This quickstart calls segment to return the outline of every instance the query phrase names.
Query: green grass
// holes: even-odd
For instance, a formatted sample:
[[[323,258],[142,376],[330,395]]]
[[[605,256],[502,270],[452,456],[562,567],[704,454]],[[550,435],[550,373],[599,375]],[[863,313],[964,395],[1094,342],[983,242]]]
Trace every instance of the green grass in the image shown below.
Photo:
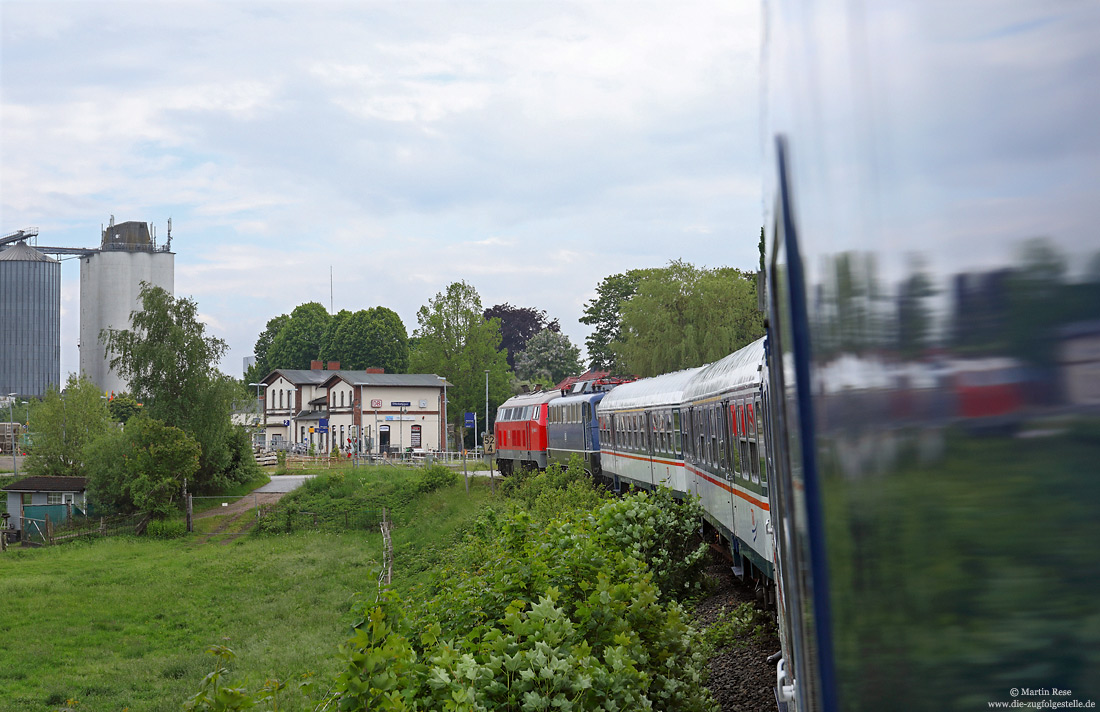
[[[381,552],[381,536],[376,532],[244,536],[230,544],[197,544],[202,534],[171,540],[124,538],[79,542],[45,549],[15,549],[0,557],[0,585],[5,593],[0,628],[5,651],[0,669],[0,708],[35,712],[59,709],[66,699],[78,699],[83,710],[178,710],[183,700],[195,692],[215,660],[203,651],[210,644],[225,644],[239,655],[231,665],[231,685],[248,681],[254,690],[267,677],[293,678],[307,671],[330,681],[336,669],[335,647],[345,639],[351,618],[348,610],[356,591],[374,595]],[[487,482],[477,482],[467,497],[462,483],[418,498],[406,508],[407,522],[394,530],[394,586],[405,593],[428,580],[458,535],[490,498]],[[300,709],[292,695],[280,709]]]

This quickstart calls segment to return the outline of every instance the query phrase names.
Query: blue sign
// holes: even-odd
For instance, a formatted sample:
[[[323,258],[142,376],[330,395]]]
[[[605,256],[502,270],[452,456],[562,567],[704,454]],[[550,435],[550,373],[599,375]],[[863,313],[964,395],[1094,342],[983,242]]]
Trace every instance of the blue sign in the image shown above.
[[[464,423],[465,427],[476,427],[476,414],[472,412],[466,412],[464,415]]]
[[[288,420],[284,420],[283,423],[284,426],[288,426],[290,425],[290,421]]]
[[[409,407],[411,404],[411,402],[391,402],[390,405],[392,407]]]
[[[327,427],[329,424],[329,420],[326,418],[320,418],[318,422],[319,426],[323,427]]]
[[[321,433],[328,433],[330,428],[326,425],[322,425],[318,427],[318,432]]]

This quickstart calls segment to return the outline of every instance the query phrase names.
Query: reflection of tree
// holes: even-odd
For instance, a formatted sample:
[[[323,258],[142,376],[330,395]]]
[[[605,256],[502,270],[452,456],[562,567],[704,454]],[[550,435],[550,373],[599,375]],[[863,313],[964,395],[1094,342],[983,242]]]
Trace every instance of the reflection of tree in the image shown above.
[[[936,294],[930,276],[926,273],[926,261],[920,255],[911,255],[909,267],[909,275],[900,283],[897,299],[897,336],[898,350],[902,356],[911,357],[919,356],[928,345],[932,320],[931,310],[927,303],[928,299]]]
[[[877,277],[877,267],[874,257],[870,253],[846,252],[835,256],[826,262],[823,282],[817,292],[815,315],[820,342],[814,347],[826,355],[842,352],[859,353],[883,346],[883,336],[890,328],[890,317],[885,311],[886,300]]]

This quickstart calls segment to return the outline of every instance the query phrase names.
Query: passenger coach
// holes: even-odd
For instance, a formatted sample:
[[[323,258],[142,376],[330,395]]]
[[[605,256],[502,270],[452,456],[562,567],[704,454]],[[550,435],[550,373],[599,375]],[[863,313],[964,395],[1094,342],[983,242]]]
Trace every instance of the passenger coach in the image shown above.
[[[682,496],[687,490],[683,454],[683,425],[681,415],[681,403],[685,386],[700,369],[695,368],[620,385],[604,397],[598,408],[599,434],[602,452],[601,462],[604,476],[612,480],[617,489],[623,484],[651,489],[657,485],[664,485]]]
[[[765,577],[773,578],[773,559],[771,538],[766,530],[770,514],[763,413],[767,403],[764,337],[726,357],[701,368],[690,380],[682,393],[688,439],[685,470],[690,491],[701,499],[706,518],[729,542],[738,572],[753,568]]]

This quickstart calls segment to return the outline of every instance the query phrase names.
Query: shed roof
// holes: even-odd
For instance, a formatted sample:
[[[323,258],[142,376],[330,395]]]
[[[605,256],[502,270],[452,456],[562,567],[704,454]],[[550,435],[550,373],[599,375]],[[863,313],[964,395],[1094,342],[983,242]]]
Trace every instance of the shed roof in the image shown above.
[[[55,476],[30,476],[2,488],[6,491],[13,492],[74,492],[86,490],[87,478],[83,477]]]

